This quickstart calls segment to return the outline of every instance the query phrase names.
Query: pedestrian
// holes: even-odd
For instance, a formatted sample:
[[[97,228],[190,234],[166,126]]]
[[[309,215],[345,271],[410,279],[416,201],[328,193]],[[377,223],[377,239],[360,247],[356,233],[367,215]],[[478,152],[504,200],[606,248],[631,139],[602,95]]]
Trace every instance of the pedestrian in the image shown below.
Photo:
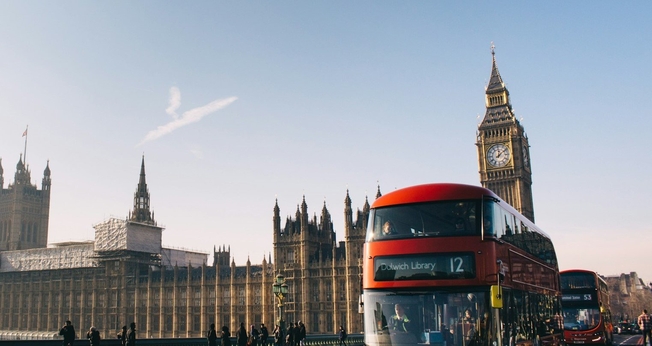
[[[267,342],[269,335],[268,329],[266,327],[263,323],[261,323],[260,328],[260,336],[261,346],[267,346]]]
[[[223,326],[221,330],[221,336],[220,334],[221,342],[221,346],[231,346],[231,341],[230,339],[231,335],[228,327],[227,326]]]
[[[340,325],[339,334],[339,346],[343,346],[342,345],[346,346],[346,341],[347,335],[346,331],[343,326],[344,325]]]
[[[643,341],[642,345],[645,346],[647,345],[648,339],[652,344],[652,339],[650,339],[651,335],[652,325],[651,321],[646,309],[643,309],[643,310],[642,314],[638,316],[638,324],[641,330],[643,337]]]
[[[255,325],[251,325],[250,333],[249,338],[249,342],[250,346],[257,346],[260,336],[260,335],[259,331],[255,328]]]
[[[64,325],[58,334],[63,336],[63,341],[62,345],[65,346],[72,346],[74,345],[74,341],[76,337],[74,326],[72,324],[70,320],[66,320]]]
[[[247,338],[248,338],[246,329],[244,325],[244,322],[241,322],[240,327],[237,332],[236,335],[237,345],[240,346],[246,346],[247,344]]]
[[[130,325],[130,327],[127,334],[126,343],[127,346],[135,346],[136,336],[136,326],[135,322],[131,322]]]
[[[215,323],[211,324],[207,333],[207,337],[208,345],[211,346],[217,346],[217,336],[215,328]]]
[[[98,332],[94,326],[90,328],[90,329],[87,333],[87,337],[89,341],[89,345],[92,346],[99,346],[100,344],[100,335],[99,330]]]
[[[122,346],[126,346],[127,334],[128,334],[127,329],[127,325],[123,326],[121,332],[120,331],[117,335],[117,337],[120,341],[120,345]]]
[[[288,327],[286,333],[286,346],[295,346],[295,330],[294,325],[291,321],[288,325]]]
[[[275,346],[283,346],[283,332],[281,328],[277,323],[273,332],[274,336],[274,342]]]
[[[306,337],[306,330],[305,326],[303,322],[299,321],[298,324],[298,341],[299,339],[298,345],[300,346],[304,346]]]

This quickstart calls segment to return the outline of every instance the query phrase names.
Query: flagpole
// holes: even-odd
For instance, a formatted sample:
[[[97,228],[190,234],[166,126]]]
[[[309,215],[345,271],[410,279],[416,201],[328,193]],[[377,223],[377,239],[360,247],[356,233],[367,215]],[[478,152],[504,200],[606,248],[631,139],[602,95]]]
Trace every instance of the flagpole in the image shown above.
[[[25,141],[24,148],[24,152],[23,159],[24,157],[24,162],[23,162],[26,168],[26,152],[27,142],[28,128],[28,124],[24,133]]]

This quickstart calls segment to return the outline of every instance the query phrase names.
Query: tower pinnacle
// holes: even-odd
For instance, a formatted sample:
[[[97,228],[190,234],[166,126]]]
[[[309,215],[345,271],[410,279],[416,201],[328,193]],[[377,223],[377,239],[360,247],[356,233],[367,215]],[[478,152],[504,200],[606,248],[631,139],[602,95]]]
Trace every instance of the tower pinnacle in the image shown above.
[[[147,186],[146,180],[144,158],[143,154],[141,165],[140,176],[138,185],[136,191],[134,195],[134,201],[133,210],[131,213],[130,221],[140,222],[155,225],[156,223],[153,218],[150,209],[150,197]]]

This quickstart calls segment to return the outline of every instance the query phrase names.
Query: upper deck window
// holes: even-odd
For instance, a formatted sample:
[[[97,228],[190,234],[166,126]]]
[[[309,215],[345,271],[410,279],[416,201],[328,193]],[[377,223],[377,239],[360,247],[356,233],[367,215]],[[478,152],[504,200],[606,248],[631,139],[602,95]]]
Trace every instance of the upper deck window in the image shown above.
[[[368,228],[367,241],[372,241],[388,239],[407,238],[419,236],[458,236],[480,235],[480,229],[478,212],[480,208],[478,200],[467,200],[465,201],[446,201],[401,205],[372,209],[370,217],[370,227]]]
[[[590,273],[581,273],[565,273],[561,275],[561,290],[570,289],[596,289],[596,280],[594,276]]]

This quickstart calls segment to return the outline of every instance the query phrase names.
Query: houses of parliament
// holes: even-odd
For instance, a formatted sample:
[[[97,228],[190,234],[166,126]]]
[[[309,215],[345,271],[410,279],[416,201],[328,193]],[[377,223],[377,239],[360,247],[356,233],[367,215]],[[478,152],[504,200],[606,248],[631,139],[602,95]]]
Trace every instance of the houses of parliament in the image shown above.
[[[151,210],[143,157],[131,211],[124,219],[111,218],[94,225],[95,240],[47,245],[50,198],[52,181],[49,163],[45,167],[40,189],[32,184],[30,168],[21,156],[17,163],[13,181],[5,186],[4,171],[0,160],[0,336],[23,338],[31,336],[44,337],[55,335],[67,319],[81,332],[95,326],[105,337],[112,338],[120,327],[136,321],[139,338],[201,337],[211,322],[235,330],[241,323],[273,326],[278,319],[277,301],[271,289],[277,274],[283,274],[288,286],[283,319],[290,322],[303,321],[309,333],[335,333],[340,324],[352,333],[363,330],[362,315],[358,312],[361,286],[363,247],[370,208],[368,199],[355,211],[347,190],[344,196],[343,241],[337,241],[330,213],[325,204],[318,216],[310,217],[305,196],[293,216],[282,219],[278,202],[272,207],[273,257],[263,258],[261,264],[236,265],[230,254],[230,247],[214,247],[212,264],[208,263],[209,254],[163,247],[161,241],[163,228],[159,226]],[[492,50],[492,71],[485,93],[486,113],[477,130],[477,148],[481,184],[494,191],[528,218],[534,220],[528,140],[523,128],[513,113],[508,91],[499,73]],[[381,196],[380,186],[375,197]]]

